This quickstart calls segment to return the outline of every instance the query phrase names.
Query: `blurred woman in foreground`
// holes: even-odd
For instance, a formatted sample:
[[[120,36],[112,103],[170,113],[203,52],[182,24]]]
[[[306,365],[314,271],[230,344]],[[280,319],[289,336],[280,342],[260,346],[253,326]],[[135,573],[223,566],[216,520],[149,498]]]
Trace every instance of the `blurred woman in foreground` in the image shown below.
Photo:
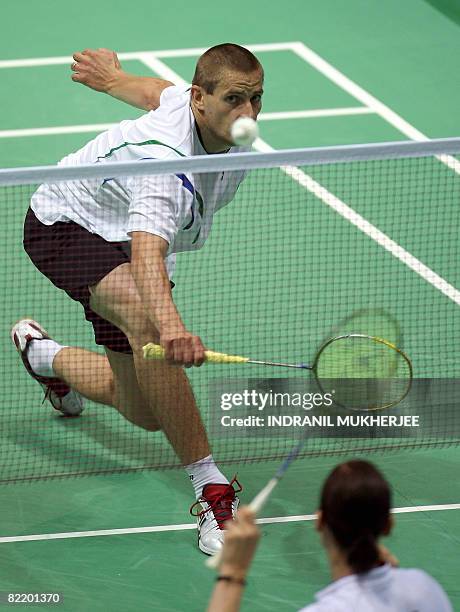
[[[338,465],[330,474],[323,485],[316,525],[327,554],[333,583],[316,594],[314,602],[301,610],[305,612],[452,612],[452,607],[444,591],[437,581],[422,570],[396,568],[397,561],[379,542],[379,538],[389,534],[392,528],[391,505],[391,493],[389,485],[377,468],[367,461],[353,460]],[[238,611],[247,574],[260,535],[252,512],[245,506],[239,511],[236,522],[228,525],[217,582],[207,612],[233,612]]]

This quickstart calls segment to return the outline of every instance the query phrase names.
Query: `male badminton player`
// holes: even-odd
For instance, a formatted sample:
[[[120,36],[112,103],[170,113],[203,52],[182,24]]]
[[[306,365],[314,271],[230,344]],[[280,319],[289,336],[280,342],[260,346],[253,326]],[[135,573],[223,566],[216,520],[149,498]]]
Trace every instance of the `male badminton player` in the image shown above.
[[[187,329],[173,301],[170,282],[177,252],[201,249],[208,235],[214,213],[232,200],[244,176],[244,171],[111,180],[109,170],[107,179],[41,185],[32,198],[24,229],[24,247],[35,266],[54,284],[83,306],[86,319],[92,323],[96,343],[104,347],[105,355],[56,343],[37,322],[29,319],[18,322],[12,329],[12,338],[30,375],[43,386],[52,406],[66,415],[77,415],[83,408],[83,398],[115,407],[127,420],[149,431],[162,430],[189,474],[198,504],[198,541],[200,550],[211,555],[221,548],[224,523],[235,514],[238,503],[235,478],[230,483],[214,463],[204,425],[183,367],[202,365],[205,351],[201,338]],[[124,160],[171,159],[187,156],[248,150],[233,146],[230,134],[231,124],[242,115],[256,119],[261,109],[263,69],[256,57],[246,49],[234,44],[224,44],[211,48],[198,59],[192,86],[174,86],[168,81],[122,75],[117,82],[118,97],[152,110],[135,121],[124,121],[60,161],[63,166]],[[165,350],[168,363],[143,360],[142,346],[151,341],[159,342]],[[75,55],[75,81],[89,69],[84,60],[102,55],[91,51]]]
[[[391,533],[392,519],[390,514],[391,494],[389,484],[376,467],[367,461],[353,460],[338,465],[329,475],[323,485],[316,525],[326,552],[333,583],[316,594],[314,603],[303,608],[302,612],[416,612],[452,612],[451,604],[441,586],[429,575],[419,569],[403,569],[396,567],[398,561],[379,542],[380,537]],[[254,514],[244,506],[238,513],[235,521],[229,527],[222,552],[217,582],[207,612],[236,612],[239,608],[246,576],[260,535],[254,520]]]

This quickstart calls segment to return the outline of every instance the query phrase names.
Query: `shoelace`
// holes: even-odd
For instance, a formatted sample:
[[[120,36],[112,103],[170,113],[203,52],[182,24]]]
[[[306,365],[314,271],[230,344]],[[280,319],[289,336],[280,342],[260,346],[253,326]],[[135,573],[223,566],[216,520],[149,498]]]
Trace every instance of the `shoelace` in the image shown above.
[[[37,379],[42,385],[46,386],[45,396],[42,403],[49,398],[51,401],[51,393],[53,393],[61,405],[62,401],[62,398],[68,394],[70,390],[66,383],[58,379],[54,379],[46,377],[37,377]]]
[[[50,387],[46,387],[46,389],[43,400],[42,401],[42,406],[45,402],[45,401],[49,399],[51,402],[50,396],[52,391]]]
[[[241,485],[235,476],[226,487],[221,494],[216,496],[214,500],[209,500],[203,497],[196,501],[190,508],[190,514],[196,517],[200,517],[210,512],[212,512],[217,523],[220,529],[223,529],[224,523],[233,518],[232,505],[235,497],[235,493],[240,493],[243,489]],[[202,502],[208,504],[208,508],[204,509],[202,508],[199,512],[195,513],[193,511],[195,507],[201,507]],[[237,489],[233,488],[233,483],[236,483]]]
[[[59,396],[54,389],[47,385],[43,400],[42,401],[42,405],[44,404],[46,400],[49,400],[54,408],[57,410],[62,410],[62,397]],[[53,401],[53,399],[51,396],[52,393],[54,393],[54,397],[55,401]],[[55,402],[58,404],[56,407]]]

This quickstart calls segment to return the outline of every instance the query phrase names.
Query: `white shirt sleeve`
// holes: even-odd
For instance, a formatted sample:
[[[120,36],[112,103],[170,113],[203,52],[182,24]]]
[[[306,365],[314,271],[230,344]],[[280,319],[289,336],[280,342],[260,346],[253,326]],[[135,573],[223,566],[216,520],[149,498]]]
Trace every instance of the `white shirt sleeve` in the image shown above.
[[[176,97],[182,96],[191,88],[191,84],[184,84],[179,86],[175,85],[169,86],[163,89],[160,95],[160,105],[165,104]]]
[[[133,177],[131,190],[132,197],[128,212],[128,219],[127,232],[144,231],[160,236],[171,245],[180,227],[181,213],[181,202],[185,196],[181,193],[181,181],[174,175],[160,175],[149,177]]]
[[[433,577],[422,570],[413,570],[414,575],[417,571],[419,584],[415,583],[415,589],[419,596],[421,601],[420,608],[421,612],[432,610],[436,610],[436,612],[453,612],[453,608],[444,590],[438,582]]]

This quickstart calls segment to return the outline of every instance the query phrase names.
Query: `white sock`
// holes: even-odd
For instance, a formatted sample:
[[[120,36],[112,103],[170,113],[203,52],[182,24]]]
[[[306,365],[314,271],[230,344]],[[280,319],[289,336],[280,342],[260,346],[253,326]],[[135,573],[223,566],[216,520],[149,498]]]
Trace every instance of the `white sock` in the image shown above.
[[[27,357],[33,372],[40,376],[49,377],[56,377],[52,367],[53,361],[57,353],[64,347],[53,340],[47,339],[40,340],[36,339],[30,342],[28,348]]]
[[[212,454],[206,457],[185,467],[194,488],[197,501],[201,497],[203,488],[207,484],[211,483],[216,484],[228,484],[229,482],[227,478],[221,473],[214,461]]]

